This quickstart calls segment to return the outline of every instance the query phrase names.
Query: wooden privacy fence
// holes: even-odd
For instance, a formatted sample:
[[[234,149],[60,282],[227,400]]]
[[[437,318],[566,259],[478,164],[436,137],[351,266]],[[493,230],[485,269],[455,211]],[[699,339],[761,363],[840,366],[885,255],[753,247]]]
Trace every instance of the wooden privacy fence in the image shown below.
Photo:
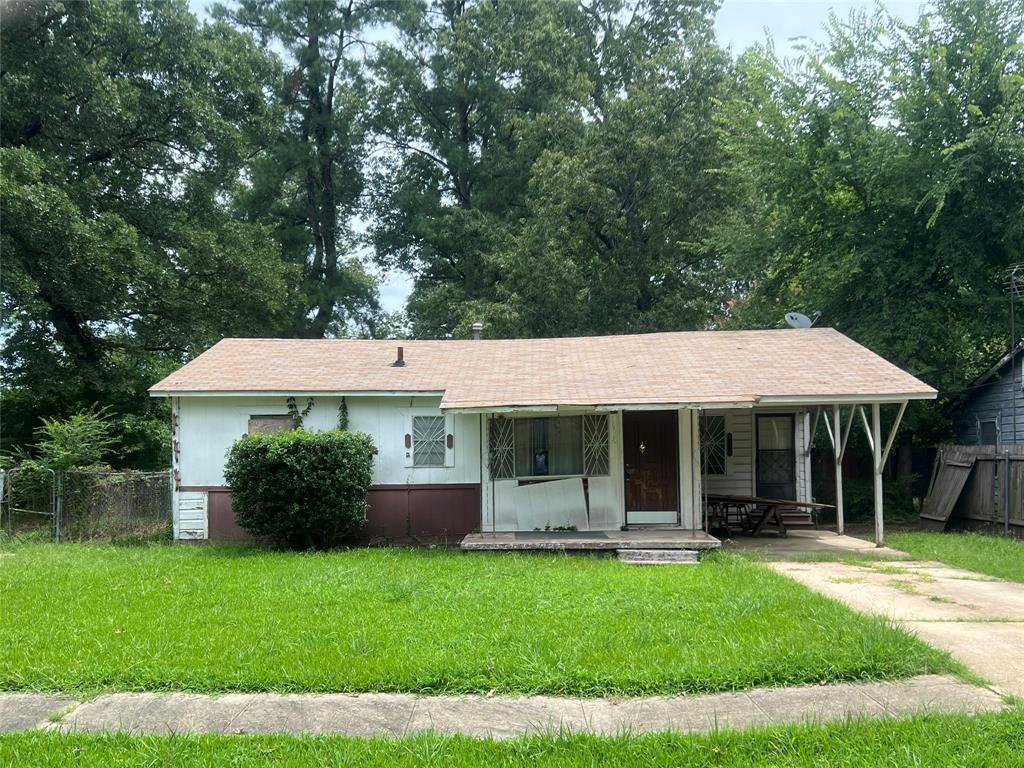
[[[944,529],[955,519],[968,527],[975,525],[1004,528],[1017,535],[1024,535],[1024,445],[985,446],[947,445],[939,449],[929,490],[921,511],[922,523],[931,528]]]

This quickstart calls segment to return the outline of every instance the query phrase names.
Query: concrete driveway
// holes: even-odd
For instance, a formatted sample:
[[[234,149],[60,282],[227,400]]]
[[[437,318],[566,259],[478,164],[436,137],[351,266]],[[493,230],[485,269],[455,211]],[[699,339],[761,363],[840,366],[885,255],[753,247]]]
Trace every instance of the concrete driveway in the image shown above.
[[[1024,697],[1024,585],[992,578],[970,571],[932,562],[892,561],[880,562],[866,561],[859,564],[832,562],[776,562],[768,564],[774,569],[825,595],[837,599],[859,612],[883,615],[893,619],[931,645],[944,650],[985,679],[999,692]]]

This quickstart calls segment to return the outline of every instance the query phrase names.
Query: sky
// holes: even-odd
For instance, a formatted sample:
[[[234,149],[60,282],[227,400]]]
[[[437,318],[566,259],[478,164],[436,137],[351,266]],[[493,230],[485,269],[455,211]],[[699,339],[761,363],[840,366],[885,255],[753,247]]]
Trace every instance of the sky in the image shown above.
[[[878,5],[874,0],[724,0],[716,20],[716,29],[720,44],[731,49],[736,54],[756,43],[764,42],[770,35],[781,58],[795,55],[800,40],[821,41],[825,38],[824,27],[831,11],[844,18],[856,10],[872,10]],[[381,274],[381,306],[387,311],[397,311],[402,309],[412,287],[411,277],[403,273]],[[925,3],[920,0],[888,0],[885,5],[886,10],[908,21],[915,20]],[[189,0],[193,10],[202,17],[211,0]]]

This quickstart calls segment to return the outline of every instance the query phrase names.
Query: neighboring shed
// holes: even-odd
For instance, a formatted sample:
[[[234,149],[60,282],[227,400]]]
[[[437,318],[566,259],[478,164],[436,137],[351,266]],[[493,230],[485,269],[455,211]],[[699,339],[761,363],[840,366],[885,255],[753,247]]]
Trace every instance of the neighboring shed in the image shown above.
[[[930,489],[921,512],[922,522],[927,527],[943,529],[949,526],[994,527],[1020,535],[1024,534],[1024,389],[1021,384],[1024,365],[1024,339],[973,382],[959,403],[953,406],[955,445],[940,447]]]
[[[1022,370],[1024,366],[1024,339],[973,383],[956,409],[954,419],[955,441],[957,445],[1024,445],[1024,389],[1022,385]]]

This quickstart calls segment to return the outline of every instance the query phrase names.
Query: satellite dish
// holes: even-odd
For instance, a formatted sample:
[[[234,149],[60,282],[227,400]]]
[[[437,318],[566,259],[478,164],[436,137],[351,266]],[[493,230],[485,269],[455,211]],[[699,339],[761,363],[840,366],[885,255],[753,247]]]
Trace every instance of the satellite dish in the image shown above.
[[[788,312],[784,317],[786,323],[793,328],[809,328],[813,326],[817,318],[812,319],[806,315],[798,312]]]

